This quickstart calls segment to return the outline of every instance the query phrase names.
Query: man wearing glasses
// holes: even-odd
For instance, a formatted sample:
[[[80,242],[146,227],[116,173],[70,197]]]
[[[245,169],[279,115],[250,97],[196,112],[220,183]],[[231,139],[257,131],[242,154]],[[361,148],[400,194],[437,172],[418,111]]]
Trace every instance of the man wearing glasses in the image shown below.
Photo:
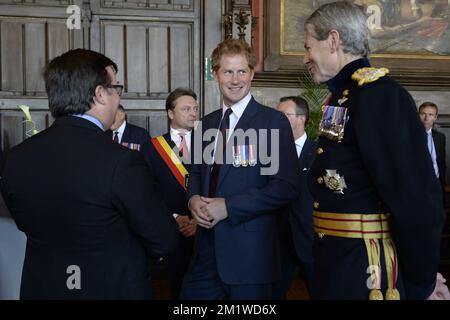
[[[103,133],[113,123],[120,101],[121,85],[116,84],[117,65],[103,54],[83,49],[76,49],[67,52],[51,61],[46,68],[44,76],[50,111],[55,120],[51,127],[32,137],[12,149],[5,164],[0,185],[4,199],[17,225],[27,235],[27,245],[21,285],[21,299],[152,299],[152,293],[147,256],[163,256],[173,248],[176,235],[176,227],[160,197],[154,185],[154,178],[139,153],[133,152],[115,143]]]
[[[282,270],[280,279],[274,287],[274,299],[285,299],[293,279],[295,267],[298,266],[307,288],[310,293],[311,291],[313,275],[313,257],[312,250],[314,234],[313,219],[313,200],[307,186],[307,176],[310,168],[315,158],[317,146],[317,142],[309,138],[305,131],[305,127],[309,119],[309,109],[307,101],[298,96],[287,96],[281,98],[276,109],[285,114],[290,123],[294,137],[298,160],[299,170],[295,174],[300,184],[300,196],[293,200],[286,209],[285,214],[279,216],[281,264]]]

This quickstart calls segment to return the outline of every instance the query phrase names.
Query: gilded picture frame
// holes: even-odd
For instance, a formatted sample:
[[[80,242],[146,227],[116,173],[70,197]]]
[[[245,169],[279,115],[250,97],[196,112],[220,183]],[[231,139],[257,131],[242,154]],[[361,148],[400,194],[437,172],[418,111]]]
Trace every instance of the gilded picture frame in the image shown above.
[[[450,86],[450,5],[448,1],[434,0],[354,0],[359,4],[364,6],[368,17],[368,24],[372,32],[371,49],[372,47],[371,61],[374,66],[383,66],[389,68],[392,76],[408,87],[416,89],[449,90]],[[304,45],[304,37],[303,24],[307,17],[320,5],[332,1],[321,0],[275,0],[265,2],[266,21],[265,32],[266,49],[264,55],[264,71],[270,73],[274,76],[288,82],[289,74],[294,74],[303,68]],[[264,79],[269,77],[261,73],[258,78]]]

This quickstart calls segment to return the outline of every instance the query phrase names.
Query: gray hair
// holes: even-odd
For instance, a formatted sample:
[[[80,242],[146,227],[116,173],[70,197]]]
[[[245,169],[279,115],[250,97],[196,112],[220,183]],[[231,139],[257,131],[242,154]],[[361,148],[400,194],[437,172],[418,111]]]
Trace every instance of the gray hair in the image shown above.
[[[306,20],[304,25],[305,29],[311,33],[314,38],[320,41],[324,40],[328,37],[330,30],[336,30],[339,34],[344,53],[349,53],[353,55],[367,57],[370,53],[369,40],[370,42],[370,31],[367,25],[367,18],[365,12],[361,6],[344,1],[339,1],[322,5]]]

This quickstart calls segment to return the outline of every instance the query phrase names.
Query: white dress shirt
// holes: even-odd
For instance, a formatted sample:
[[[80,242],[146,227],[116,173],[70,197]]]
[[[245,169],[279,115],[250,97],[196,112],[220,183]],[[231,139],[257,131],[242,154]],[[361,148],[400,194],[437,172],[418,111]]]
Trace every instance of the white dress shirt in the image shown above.
[[[232,113],[230,115],[230,125],[229,132],[227,137],[227,141],[231,135],[234,131],[234,129],[240,118],[244,112],[247,106],[250,101],[252,96],[251,97],[250,91],[245,97],[235,104],[231,106]],[[225,104],[223,104],[222,109],[222,118],[228,108]]]
[[[177,129],[170,127],[170,135],[171,139],[175,144],[178,147],[176,148],[180,148],[181,138],[182,137],[178,134],[182,132],[185,134],[185,139],[188,149],[189,153],[190,152],[191,144],[191,136],[192,130],[190,131],[188,131]]]
[[[125,131],[126,126],[126,122],[125,120],[122,124],[117,130],[113,131],[112,138],[113,140],[114,138],[115,132],[118,132],[118,139],[119,143],[122,143],[122,139],[124,131]]]
[[[229,123],[230,126],[228,131],[227,140],[227,142],[231,135],[234,131],[234,129],[245,110],[252,97],[250,93],[250,91],[246,96],[235,104],[230,107],[231,108],[232,112],[229,117],[230,122]],[[215,157],[215,154],[218,137],[219,130],[218,129],[215,139],[213,158]],[[227,107],[224,103],[222,106],[222,119],[225,114],[226,111],[229,107]]]
[[[172,141],[174,142],[178,149],[179,147],[180,149],[181,138],[179,134],[179,133],[183,132],[185,135],[185,139],[188,149],[189,153],[190,152],[191,144],[191,136],[192,130],[190,131],[181,130],[170,127],[170,136]],[[175,219],[179,216],[178,215],[177,213],[173,213],[172,215]]]
[[[297,157],[299,158],[302,151],[302,150],[307,138],[307,135],[305,131],[304,134],[302,136],[295,140],[295,144],[297,153]]]

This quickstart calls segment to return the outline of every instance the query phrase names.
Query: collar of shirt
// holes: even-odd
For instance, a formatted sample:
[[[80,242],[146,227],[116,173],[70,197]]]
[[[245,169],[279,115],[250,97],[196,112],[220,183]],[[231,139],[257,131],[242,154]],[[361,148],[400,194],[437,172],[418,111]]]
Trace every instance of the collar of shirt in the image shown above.
[[[235,104],[231,106],[232,112],[230,116],[230,128],[228,138],[234,130],[234,128],[242,115],[251,99],[252,95],[251,97],[250,91],[245,97]],[[222,118],[225,113],[228,108],[228,107],[223,104],[222,109]]]
[[[429,134],[433,131],[432,130],[431,128],[428,130],[426,130],[426,133]]]
[[[122,142],[122,138],[126,127],[126,122],[125,120],[122,124],[117,130],[113,131],[112,136],[113,139],[114,137],[114,135],[116,131],[118,132],[118,136],[119,142],[120,143]]]
[[[85,113],[86,114],[71,114],[71,116],[79,117],[87,120],[93,123],[99,127],[102,131],[105,131],[103,126],[99,119],[98,119],[95,117]]]
[[[192,130],[188,131],[177,129],[170,127],[170,135],[171,139],[176,145],[179,149],[179,147],[181,140],[179,133],[184,132],[185,134],[185,138],[188,149],[188,151],[190,151],[191,143],[191,136]]]
[[[306,141],[307,137],[306,131],[302,136],[295,140],[295,144],[297,153],[297,156],[300,157],[301,152]]]

